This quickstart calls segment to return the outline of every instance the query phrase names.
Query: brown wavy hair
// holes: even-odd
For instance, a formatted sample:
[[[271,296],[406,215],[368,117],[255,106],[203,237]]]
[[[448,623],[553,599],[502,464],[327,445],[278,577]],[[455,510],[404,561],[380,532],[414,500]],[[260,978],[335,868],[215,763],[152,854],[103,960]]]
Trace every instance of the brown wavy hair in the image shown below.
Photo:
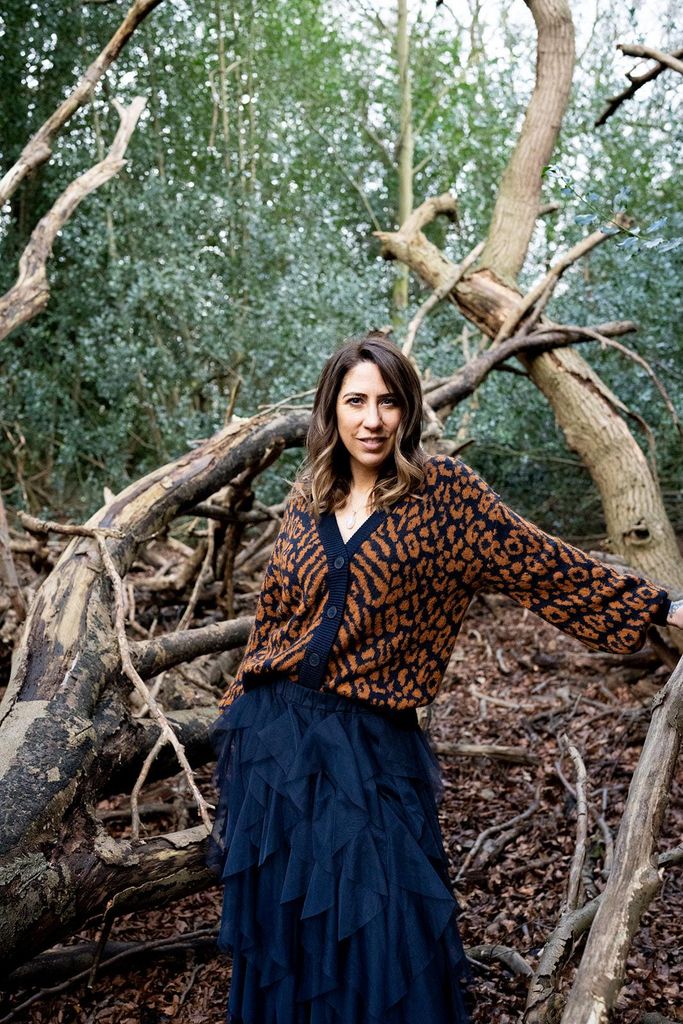
[[[369,499],[372,508],[387,509],[399,499],[415,490],[424,479],[424,464],[427,456],[421,445],[423,413],[423,399],[420,379],[411,362],[382,332],[371,332],[363,336],[346,341],[326,361],[319,378],[306,442],[307,454],[293,484],[293,489],[305,498],[314,516],[332,511],[343,505],[350,491],[351,475],[349,454],[338,433],[336,414],[337,398],[344,378],[348,371],[361,362],[372,362],[377,366],[388,388],[397,396],[401,409],[401,418],[396,434],[394,449],[382,465]]]

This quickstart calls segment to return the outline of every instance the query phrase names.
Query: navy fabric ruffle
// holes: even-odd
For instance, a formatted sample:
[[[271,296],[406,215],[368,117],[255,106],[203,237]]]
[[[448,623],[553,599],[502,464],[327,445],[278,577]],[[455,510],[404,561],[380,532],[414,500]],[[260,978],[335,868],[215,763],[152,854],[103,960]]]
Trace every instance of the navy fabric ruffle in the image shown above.
[[[456,924],[456,908],[435,806],[443,791],[439,767],[413,712],[391,715],[333,694],[311,690],[289,680],[278,680],[246,692],[222,712],[211,730],[217,756],[218,807],[208,862],[225,883],[219,945],[233,955],[233,969],[227,1017],[230,1024],[410,1024],[421,1019],[436,1024],[465,1024],[468,1019],[462,995],[468,971]]]

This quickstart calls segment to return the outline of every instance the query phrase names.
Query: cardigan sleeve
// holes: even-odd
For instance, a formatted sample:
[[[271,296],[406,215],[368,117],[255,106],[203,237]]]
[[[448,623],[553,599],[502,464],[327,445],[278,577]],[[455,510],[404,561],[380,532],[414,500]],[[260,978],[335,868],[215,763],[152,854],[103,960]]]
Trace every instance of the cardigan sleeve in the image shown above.
[[[620,572],[556,537],[548,534],[510,509],[489,485],[465,466],[468,477],[467,483],[481,514],[475,517],[476,548],[482,564],[475,588],[501,592],[591,648],[616,653],[632,653],[642,648],[648,627],[653,624],[665,624],[671,602],[665,590],[635,575]]]

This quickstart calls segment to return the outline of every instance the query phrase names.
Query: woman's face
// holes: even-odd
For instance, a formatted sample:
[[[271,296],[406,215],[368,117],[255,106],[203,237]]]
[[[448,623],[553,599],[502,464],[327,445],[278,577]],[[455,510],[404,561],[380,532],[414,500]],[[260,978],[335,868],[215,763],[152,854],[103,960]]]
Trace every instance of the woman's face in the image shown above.
[[[399,395],[391,392],[387,386],[376,364],[364,361],[357,364],[346,373],[338,393],[336,405],[336,417],[339,436],[350,456],[351,468],[354,477],[376,476],[381,465],[394,449],[397,429],[401,421],[402,412]]]

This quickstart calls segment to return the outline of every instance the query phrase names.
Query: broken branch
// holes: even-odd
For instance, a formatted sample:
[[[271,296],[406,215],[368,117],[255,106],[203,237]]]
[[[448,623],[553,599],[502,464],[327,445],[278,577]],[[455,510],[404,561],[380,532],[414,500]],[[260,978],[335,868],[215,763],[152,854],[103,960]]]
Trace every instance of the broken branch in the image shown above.
[[[9,169],[0,182],[0,207],[7,201],[30,172],[49,160],[52,154],[52,143],[55,136],[67,122],[73,113],[89,100],[98,82],[117,57],[141,21],[159,4],[162,0],[136,0],[114,34],[95,60],[88,68],[70,94],[27,143],[16,163]]]
[[[621,104],[632,97],[642,86],[656,78],[671,65],[656,58],[657,62],[653,68],[638,76],[630,75],[630,85],[620,93],[608,99],[606,106],[599,118],[595,122],[595,126],[601,126],[612,116]],[[618,48],[626,55],[638,55],[628,53],[636,47],[629,47],[625,44],[618,44]],[[667,56],[678,61],[683,55],[683,49],[680,49]],[[660,51],[649,51],[653,53]]]
[[[123,156],[146,102],[143,97],[135,97],[127,109],[115,101],[115,105],[120,117],[120,125],[110,150],[104,159],[71,182],[47,213],[43,216],[34,229],[19,262],[19,275],[14,285],[0,300],[0,340],[6,338],[14,329],[42,312],[48,302],[49,294],[46,266],[57,234],[84,198],[118,173],[126,163]]]

